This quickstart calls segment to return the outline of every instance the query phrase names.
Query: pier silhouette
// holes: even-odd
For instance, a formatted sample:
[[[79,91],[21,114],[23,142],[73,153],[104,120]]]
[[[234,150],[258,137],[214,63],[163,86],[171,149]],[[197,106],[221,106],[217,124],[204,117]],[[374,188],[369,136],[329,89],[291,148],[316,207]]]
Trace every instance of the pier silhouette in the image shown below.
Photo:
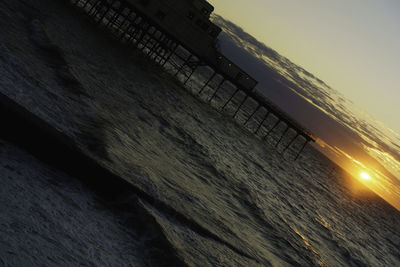
[[[296,152],[293,159],[296,160],[309,142],[315,141],[310,132],[300,125],[284,112],[269,101],[256,88],[258,82],[219,51],[217,38],[222,29],[210,21],[210,16],[214,9],[207,1],[201,0],[190,1],[186,0],[173,0],[169,1],[155,0],[67,0],[73,5],[90,17],[93,22],[106,29],[121,42],[125,43],[142,52],[149,58],[167,70],[187,87],[190,81],[196,80],[196,95],[200,98],[208,90],[206,102],[210,103],[215,99],[224,97],[221,106],[215,107],[239,121],[239,112],[246,113],[244,121],[240,122],[257,136],[264,129],[261,137],[263,140],[272,139],[276,143],[272,144],[277,150],[281,144],[281,154],[296,146]],[[246,105],[252,104],[250,112],[244,109]],[[272,126],[265,123],[271,118],[273,119]],[[254,127],[248,127],[251,121]],[[278,139],[272,138],[273,133]],[[228,112],[228,104],[231,108]]]

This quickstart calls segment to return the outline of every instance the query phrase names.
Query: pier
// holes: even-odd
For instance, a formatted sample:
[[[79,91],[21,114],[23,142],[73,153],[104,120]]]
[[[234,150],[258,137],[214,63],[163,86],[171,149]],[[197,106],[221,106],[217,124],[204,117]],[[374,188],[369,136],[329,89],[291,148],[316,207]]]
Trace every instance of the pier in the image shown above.
[[[271,103],[259,92],[255,88],[258,82],[218,50],[217,39],[221,29],[210,21],[210,16],[214,8],[204,0],[172,0],[168,1],[156,0],[67,0],[74,6],[89,16],[93,22],[106,29],[116,37],[120,42],[125,43],[142,52],[148,57],[161,66],[188,88],[190,83],[196,85],[190,87],[198,97],[211,104],[213,100],[219,99],[220,105],[214,108],[227,114],[235,119],[245,127],[264,140],[270,140],[275,148],[283,154],[290,149],[295,151],[294,160],[296,160],[309,142],[315,141],[310,133],[277,107]],[[240,115],[246,119],[240,121]]]

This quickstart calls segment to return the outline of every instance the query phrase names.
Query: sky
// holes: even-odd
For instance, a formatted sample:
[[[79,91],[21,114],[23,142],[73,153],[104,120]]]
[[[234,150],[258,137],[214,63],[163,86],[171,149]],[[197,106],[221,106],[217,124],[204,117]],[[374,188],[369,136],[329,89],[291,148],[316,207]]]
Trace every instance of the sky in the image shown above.
[[[337,90],[341,92],[358,106],[398,133],[400,133],[400,39],[400,0],[337,0],[333,1],[311,0],[209,0],[214,5],[216,13],[240,26],[255,37],[305,69],[312,73]]]
[[[309,86],[299,94],[307,101],[318,107],[327,117],[318,115],[289,94],[284,95],[284,101],[294,101],[289,106],[299,106],[308,119],[313,125],[307,125],[316,129],[321,138],[317,143],[332,157],[338,161],[347,162],[343,166],[354,175],[362,170],[367,170],[377,178],[366,182],[377,192],[400,210],[400,134],[399,104],[400,96],[400,36],[397,32],[400,27],[400,1],[341,0],[333,1],[310,0],[300,1],[282,0],[278,1],[260,0],[209,0],[215,7],[215,13],[236,24],[265,44],[324,81],[328,86],[321,84],[315,87]],[[333,134],[325,129],[328,125],[328,117],[334,121],[337,129]],[[285,69],[283,74],[290,79],[294,77],[296,66],[291,66],[288,73]],[[247,42],[242,42],[243,47],[252,46]],[[269,88],[269,94],[273,97],[273,88]],[[343,126],[348,127],[352,132],[344,131]],[[276,95],[283,92],[276,89]],[[230,29],[229,25],[224,30]]]

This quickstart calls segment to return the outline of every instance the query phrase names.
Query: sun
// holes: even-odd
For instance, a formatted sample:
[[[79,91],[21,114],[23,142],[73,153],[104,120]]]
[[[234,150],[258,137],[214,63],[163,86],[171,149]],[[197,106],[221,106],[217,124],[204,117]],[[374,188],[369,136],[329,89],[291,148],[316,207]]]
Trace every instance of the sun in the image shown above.
[[[371,180],[371,176],[367,173],[365,172],[361,172],[360,177],[364,180]]]

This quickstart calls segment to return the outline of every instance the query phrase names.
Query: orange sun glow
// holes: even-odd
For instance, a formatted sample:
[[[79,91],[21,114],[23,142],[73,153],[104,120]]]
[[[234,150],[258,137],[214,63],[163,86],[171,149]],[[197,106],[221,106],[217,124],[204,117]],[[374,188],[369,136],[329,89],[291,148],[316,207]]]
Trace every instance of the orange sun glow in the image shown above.
[[[365,172],[361,172],[360,177],[364,180],[371,180],[371,176],[367,173]]]

